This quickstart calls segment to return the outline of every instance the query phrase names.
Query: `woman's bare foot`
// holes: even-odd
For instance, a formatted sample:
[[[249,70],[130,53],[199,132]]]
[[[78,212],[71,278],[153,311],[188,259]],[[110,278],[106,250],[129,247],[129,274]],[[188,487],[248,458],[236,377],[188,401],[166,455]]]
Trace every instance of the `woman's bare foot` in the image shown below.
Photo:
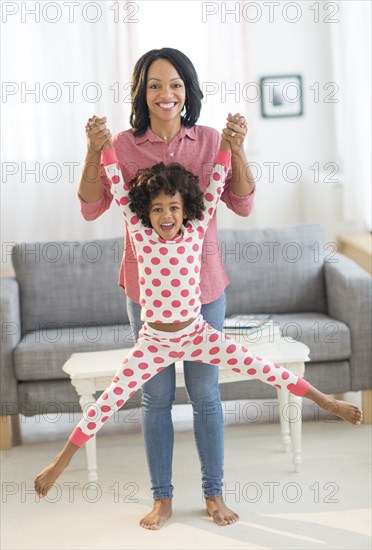
[[[140,524],[143,528],[151,530],[158,530],[162,527],[165,522],[172,514],[172,498],[168,498],[164,499],[158,499],[154,501],[153,510],[143,518],[140,520]]]
[[[232,524],[238,521],[239,516],[227,507],[223,501],[222,496],[217,496],[213,497],[206,497],[206,503],[207,511],[217,525],[222,526]]]
[[[325,410],[355,425],[361,425],[363,418],[363,412],[357,406],[353,404],[348,402],[335,399],[327,395],[328,399],[325,405],[321,405]]]
[[[45,497],[57,479],[63,472],[68,465],[68,463],[61,461],[57,455],[53,462],[45,468],[39,473],[35,479],[34,485],[37,495],[41,498]]]

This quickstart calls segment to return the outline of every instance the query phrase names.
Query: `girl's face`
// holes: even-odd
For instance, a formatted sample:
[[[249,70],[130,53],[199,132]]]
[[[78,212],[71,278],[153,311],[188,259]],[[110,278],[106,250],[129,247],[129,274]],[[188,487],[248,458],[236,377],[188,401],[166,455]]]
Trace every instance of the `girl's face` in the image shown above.
[[[161,237],[166,240],[170,240],[177,235],[181,228],[183,221],[186,217],[182,196],[178,190],[175,195],[168,195],[162,191],[151,201],[149,216],[152,227],[157,233]]]
[[[181,116],[181,112],[185,102],[185,86],[183,81],[172,64],[168,61],[164,59],[158,59],[152,63],[148,70],[147,83],[146,99],[152,123],[159,124],[173,120]]]

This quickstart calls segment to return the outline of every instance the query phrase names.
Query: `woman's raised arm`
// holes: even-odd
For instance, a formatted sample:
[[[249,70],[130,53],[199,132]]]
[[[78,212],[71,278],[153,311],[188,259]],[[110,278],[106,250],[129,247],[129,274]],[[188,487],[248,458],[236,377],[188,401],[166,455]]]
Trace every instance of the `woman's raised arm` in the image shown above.
[[[87,151],[78,191],[82,199],[88,203],[94,202],[100,199],[103,193],[103,185],[101,179],[101,152],[106,141],[111,138],[111,133],[106,127],[106,117],[99,118],[95,116],[89,119],[85,128],[87,140]]]

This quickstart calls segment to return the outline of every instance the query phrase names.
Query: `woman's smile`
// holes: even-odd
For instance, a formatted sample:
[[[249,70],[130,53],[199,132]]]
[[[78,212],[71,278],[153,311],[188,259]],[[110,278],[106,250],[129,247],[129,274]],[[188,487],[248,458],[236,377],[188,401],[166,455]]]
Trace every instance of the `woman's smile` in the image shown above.
[[[146,99],[149,111],[151,122],[151,127],[155,132],[157,128],[163,128],[163,124],[175,120],[179,121],[185,101],[185,86],[183,81],[174,66],[168,60],[160,59],[153,62],[148,71],[147,80],[147,84]]]

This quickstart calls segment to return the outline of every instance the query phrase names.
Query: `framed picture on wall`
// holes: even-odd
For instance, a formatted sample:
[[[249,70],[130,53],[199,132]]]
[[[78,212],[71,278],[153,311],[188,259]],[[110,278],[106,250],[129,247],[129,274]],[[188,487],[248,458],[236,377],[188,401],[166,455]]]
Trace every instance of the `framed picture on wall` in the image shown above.
[[[265,76],[260,79],[261,101],[261,113],[263,118],[290,117],[303,116],[303,104],[302,77],[299,75],[279,75],[277,76]]]

